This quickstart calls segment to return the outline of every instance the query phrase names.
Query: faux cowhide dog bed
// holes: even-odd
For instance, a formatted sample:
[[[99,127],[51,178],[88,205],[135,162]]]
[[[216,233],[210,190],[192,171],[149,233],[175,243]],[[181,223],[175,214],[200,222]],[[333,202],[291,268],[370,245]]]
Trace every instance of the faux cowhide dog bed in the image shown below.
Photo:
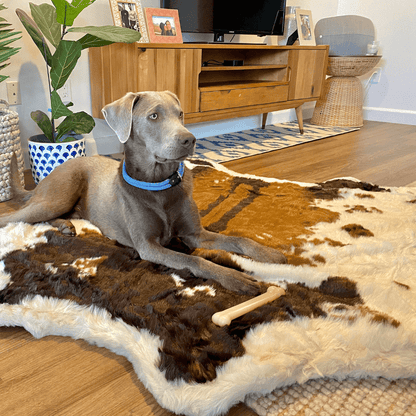
[[[125,356],[132,362],[138,377],[163,407],[179,414],[208,416],[222,414],[250,393],[267,393],[276,388],[324,377],[339,379],[371,377],[402,378],[416,376],[416,194],[416,188],[382,188],[352,180],[335,180],[320,184],[302,184],[235,174],[218,165],[190,162],[195,180],[195,196],[205,228],[223,233],[248,236],[259,242],[281,249],[288,257],[290,265],[266,265],[233,255],[228,258],[220,255],[214,260],[251,272],[267,285],[274,283],[286,288],[286,295],[236,320],[228,327],[219,328],[211,322],[211,314],[249,299],[226,290],[214,282],[194,278],[185,270],[172,270],[140,260],[136,253],[104,237],[85,222],[78,222],[79,233],[76,237],[64,236],[48,225],[11,224],[0,231],[0,324],[4,326],[23,326],[37,338],[52,334],[80,338]],[[177,250],[188,250],[179,244],[174,244]]]

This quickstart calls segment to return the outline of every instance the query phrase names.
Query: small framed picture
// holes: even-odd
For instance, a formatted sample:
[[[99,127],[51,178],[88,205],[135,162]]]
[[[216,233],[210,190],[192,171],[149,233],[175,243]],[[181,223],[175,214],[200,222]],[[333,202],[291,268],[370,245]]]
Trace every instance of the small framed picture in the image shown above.
[[[310,10],[296,9],[296,18],[299,41],[299,45],[311,45],[315,46],[316,44],[314,32],[314,28],[312,20],[312,15]]]
[[[131,29],[140,32],[141,36],[139,43],[149,43],[149,39],[144,15],[140,0],[109,0],[113,18],[114,25]]]
[[[145,17],[149,35],[150,43],[183,43],[180,25],[178,10],[173,9],[145,8]]]

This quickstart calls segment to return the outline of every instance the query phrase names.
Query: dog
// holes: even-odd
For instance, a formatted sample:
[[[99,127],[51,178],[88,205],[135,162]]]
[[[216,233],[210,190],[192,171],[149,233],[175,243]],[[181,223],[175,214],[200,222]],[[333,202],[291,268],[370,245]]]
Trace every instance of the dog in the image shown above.
[[[260,290],[260,284],[246,273],[216,264],[204,258],[172,250],[166,247],[173,238],[178,238],[190,249],[222,250],[247,256],[257,261],[269,263],[286,263],[286,257],[277,250],[261,245],[248,238],[224,235],[208,231],[202,227],[197,207],[192,197],[192,173],[184,165],[183,161],[194,153],[196,139],[184,126],[184,115],[176,94],[167,91],[131,93],[104,107],[102,111],[107,122],[124,145],[124,160],[120,162],[103,156],[86,157],[69,160],[55,169],[32,191],[25,191],[19,183],[16,159],[12,164],[12,193],[21,204],[21,208],[0,218],[0,227],[8,223],[22,221],[30,223],[48,222],[64,230],[68,222],[58,217],[86,219],[98,227],[104,235],[136,250],[141,259],[176,269],[187,269],[197,277],[215,280],[227,289],[243,294],[256,295]]]

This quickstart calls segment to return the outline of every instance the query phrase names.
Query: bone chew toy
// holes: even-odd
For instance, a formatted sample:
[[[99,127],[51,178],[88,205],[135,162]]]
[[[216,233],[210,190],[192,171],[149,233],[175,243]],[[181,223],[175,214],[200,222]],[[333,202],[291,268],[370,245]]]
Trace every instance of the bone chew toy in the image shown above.
[[[275,286],[270,286],[267,291],[267,292],[252,299],[220,312],[215,313],[212,317],[213,323],[221,327],[230,324],[232,320],[245,314],[263,305],[272,301],[285,294],[285,290],[279,287]]]

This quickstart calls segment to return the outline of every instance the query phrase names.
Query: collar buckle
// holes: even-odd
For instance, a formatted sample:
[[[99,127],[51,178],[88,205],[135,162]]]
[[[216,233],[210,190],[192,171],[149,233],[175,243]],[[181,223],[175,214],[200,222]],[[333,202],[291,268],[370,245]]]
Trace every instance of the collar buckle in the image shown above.
[[[177,171],[176,170],[168,179],[169,183],[172,187],[177,185],[182,181],[182,177],[180,173]]]

